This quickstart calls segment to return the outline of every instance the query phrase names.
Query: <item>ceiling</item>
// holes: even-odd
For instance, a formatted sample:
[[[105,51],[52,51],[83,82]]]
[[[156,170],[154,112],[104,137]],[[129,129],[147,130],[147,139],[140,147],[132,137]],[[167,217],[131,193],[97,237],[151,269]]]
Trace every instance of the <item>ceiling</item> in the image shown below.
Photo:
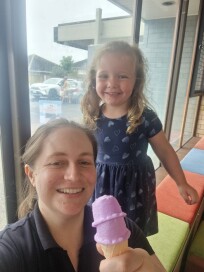
[[[142,18],[145,20],[174,17],[176,16],[176,12],[178,8],[179,2],[179,0],[169,1],[171,0],[143,0],[142,7]],[[130,14],[132,14],[134,0],[107,0],[110,2],[114,4],[124,10]],[[189,8],[188,15],[194,15],[198,14],[199,4],[200,0],[190,0],[189,3]],[[173,3],[175,4],[171,5],[166,6],[162,4],[168,2],[175,2]]]

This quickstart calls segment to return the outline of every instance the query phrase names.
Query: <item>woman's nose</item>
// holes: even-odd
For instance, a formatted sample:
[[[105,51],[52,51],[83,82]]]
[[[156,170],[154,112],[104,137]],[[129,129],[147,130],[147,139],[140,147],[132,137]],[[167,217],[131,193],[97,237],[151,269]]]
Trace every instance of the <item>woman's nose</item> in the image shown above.
[[[78,180],[79,176],[79,170],[76,164],[72,163],[74,164],[69,164],[66,168],[64,174],[64,179],[67,180],[73,181],[73,182]]]

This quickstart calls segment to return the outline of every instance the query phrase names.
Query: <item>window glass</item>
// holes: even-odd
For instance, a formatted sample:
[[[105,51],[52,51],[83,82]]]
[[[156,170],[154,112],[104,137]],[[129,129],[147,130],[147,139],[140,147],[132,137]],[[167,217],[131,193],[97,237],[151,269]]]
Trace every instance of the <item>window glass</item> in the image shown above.
[[[139,46],[142,50],[147,60],[148,66],[147,84],[146,93],[147,98],[151,105],[158,115],[164,126],[165,115],[167,103],[168,95],[168,89],[167,87],[169,72],[171,57],[175,23],[176,14],[178,6],[175,4],[167,6],[163,5],[160,1],[155,2],[154,1],[155,5],[151,4],[154,2],[148,0],[144,0],[142,8],[142,21],[140,35]],[[153,152],[151,148],[149,148],[148,152],[153,160],[156,169],[159,165],[159,161],[156,156]]]
[[[27,32],[28,54],[29,88],[32,132],[40,125],[49,120],[60,116],[77,121],[81,121],[80,101],[84,93],[84,78],[89,61],[96,47],[100,44],[113,39],[123,39],[128,41],[132,40],[131,36],[132,30],[132,16],[128,12],[112,3],[113,1],[100,0],[96,1],[88,0],[84,1],[78,0],[55,0],[51,1],[47,0],[27,0]],[[63,83],[66,78],[66,84]]]
[[[170,138],[170,141],[175,150],[181,146],[179,146],[181,134],[182,124],[184,116],[184,112],[186,103],[186,98],[188,89],[188,85],[190,76],[190,71],[193,51],[197,20],[198,18],[199,0],[190,0],[189,3],[188,13],[185,33],[183,49],[179,77],[177,91],[175,106],[172,126]],[[183,144],[190,139],[193,135],[193,131],[195,120],[196,111],[196,107],[198,100],[197,98],[191,98],[189,101],[186,122],[185,127],[185,131],[183,140]]]

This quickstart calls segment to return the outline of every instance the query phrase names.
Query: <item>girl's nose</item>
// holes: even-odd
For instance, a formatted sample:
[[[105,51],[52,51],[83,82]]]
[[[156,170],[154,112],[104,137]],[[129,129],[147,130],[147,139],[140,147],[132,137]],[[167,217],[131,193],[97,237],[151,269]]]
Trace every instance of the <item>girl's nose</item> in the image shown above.
[[[114,76],[110,76],[108,79],[108,87],[114,88],[115,87],[118,85],[118,81],[116,77]]]
[[[74,182],[78,180],[79,178],[79,170],[76,164],[72,163],[74,164],[69,164],[66,168],[64,174],[64,179],[67,180]]]

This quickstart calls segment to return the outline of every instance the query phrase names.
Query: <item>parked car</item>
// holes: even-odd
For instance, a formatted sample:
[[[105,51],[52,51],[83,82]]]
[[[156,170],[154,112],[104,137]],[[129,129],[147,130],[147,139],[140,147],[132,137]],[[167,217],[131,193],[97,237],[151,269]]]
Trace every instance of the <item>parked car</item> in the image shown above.
[[[61,87],[63,83],[63,78],[50,78],[41,83],[35,83],[30,85],[30,93],[33,98],[38,99],[49,99],[53,100],[56,99],[60,99],[60,95]]]
[[[72,90],[71,88],[71,103],[75,104],[79,104],[84,94],[83,82],[81,81],[76,81],[74,82],[75,86]]]
[[[68,88],[67,93],[63,93],[61,90],[64,82],[64,78],[50,78],[41,83],[35,83],[30,85],[30,95],[31,99],[38,99],[36,100],[42,99],[57,100],[61,100],[61,98],[64,102],[75,103],[79,103],[83,94],[83,90],[81,81],[78,81],[74,79],[67,79],[68,83]]]

